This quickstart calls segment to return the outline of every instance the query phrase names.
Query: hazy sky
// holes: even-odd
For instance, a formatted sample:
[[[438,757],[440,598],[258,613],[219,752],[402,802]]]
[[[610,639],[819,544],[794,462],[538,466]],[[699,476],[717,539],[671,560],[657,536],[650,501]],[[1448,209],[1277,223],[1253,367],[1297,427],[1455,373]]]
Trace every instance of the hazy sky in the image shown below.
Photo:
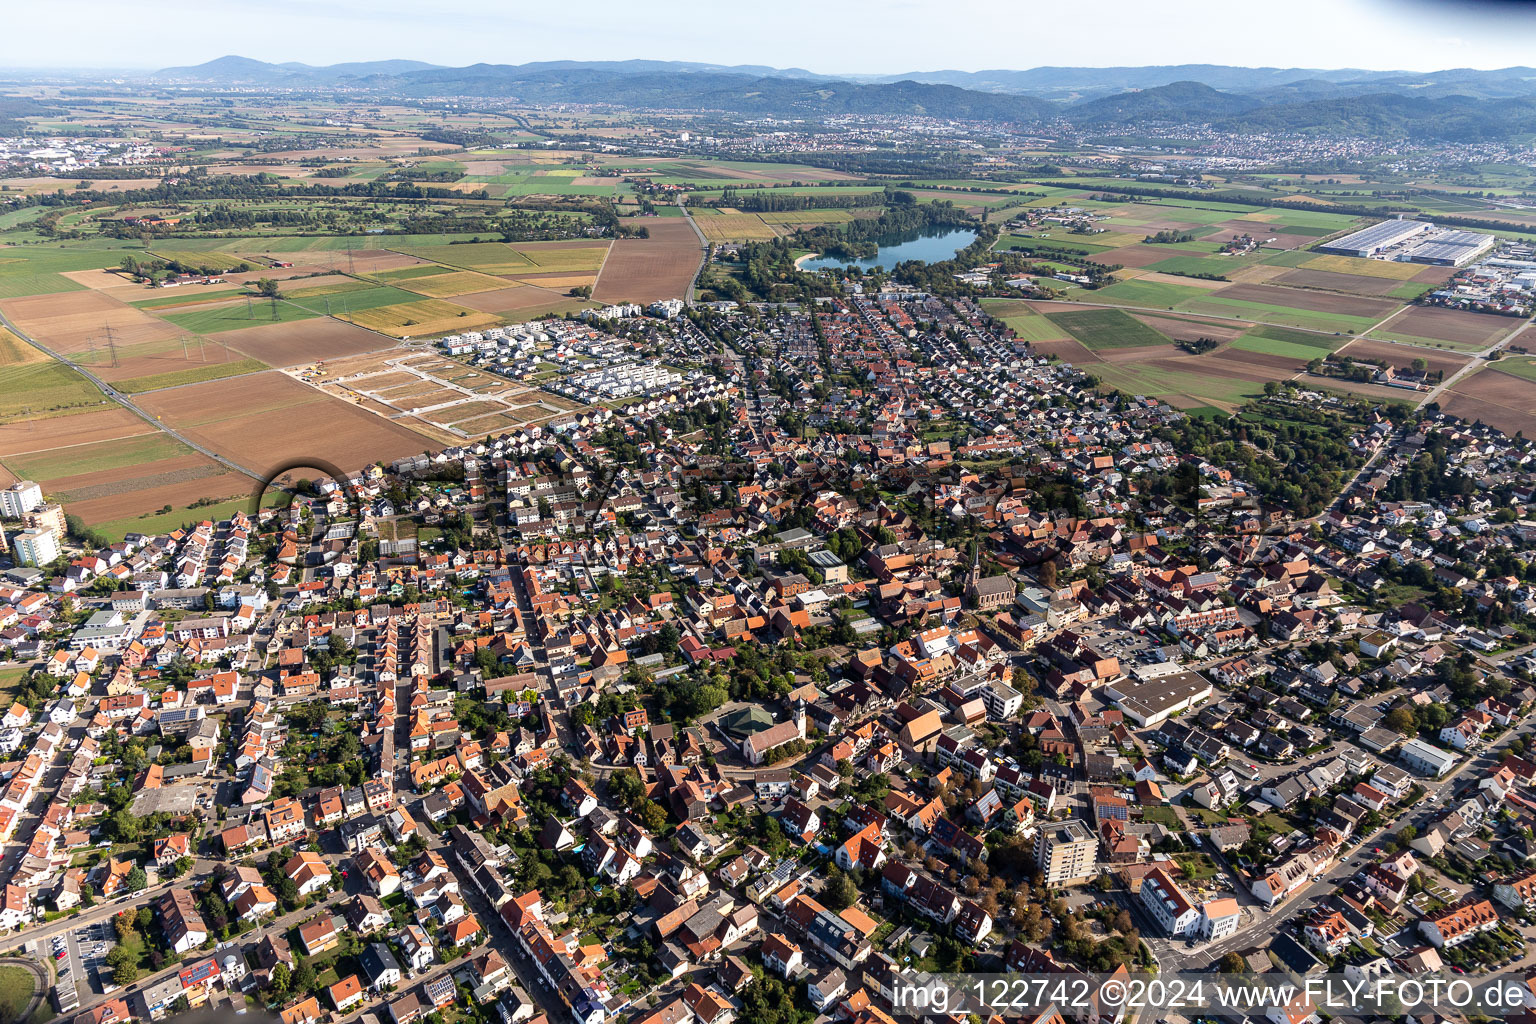
[[[517,0],[200,0],[196,5],[162,0],[73,0],[67,6],[68,32],[60,34],[60,8],[32,1],[7,4],[0,66],[152,68],[194,64],[230,53],[266,60],[318,64],[405,57],[450,65],[562,59],[662,59],[801,67],[821,73],[895,73],[920,70],[1209,63],[1257,66],[1423,70],[1536,64],[1536,4],[1510,0],[1297,0],[1262,4],[1252,0],[1100,0],[1080,4],[1025,0],[775,0],[769,3],[591,0],[579,3]],[[25,39],[52,40],[50,45],[18,46]]]

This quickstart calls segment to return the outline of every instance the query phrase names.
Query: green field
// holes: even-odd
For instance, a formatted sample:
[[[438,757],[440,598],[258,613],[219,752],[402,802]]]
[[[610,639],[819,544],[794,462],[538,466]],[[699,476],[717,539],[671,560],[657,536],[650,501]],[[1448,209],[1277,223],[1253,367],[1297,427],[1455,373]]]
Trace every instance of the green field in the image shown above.
[[[1125,347],[1136,347],[1171,344],[1169,338],[1119,309],[1103,308],[1054,312],[1045,315],[1051,322],[1065,330],[1090,350]]]
[[[165,308],[173,308],[179,306],[230,300],[250,293],[240,288],[211,290],[201,287],[168,291],[156,290],[152,297],[133,301],[128,304],[137,308],[152,312]]]
[[[1230,347],[1241,350],[1284,356],[1305,363],[1335,350],[1345,339],[1331,335],[1322,335],[1270,326],[1259,326],[1232,342]]]
[[[1505,357],[1489,364],[1488,368],[1524,379],[1536,381],[1536,358],[1530,357]]]
[[[1256,321],[1269,321],[1288,326],[1321,331],[1364,332],[1380,321],[1372,318],[1345,314],[1334,314],[1235,299],[1227,299],[1207,293],[1198,298],[1181,303],[1179,308],[1185,311]]]
[[[275,303],[269,299],[251,298],[249,302],[237,301],[230,304],[179,313],[164,314],[164,319],[194,333],[205,334],[236,330],[274,323],[290,322],[312,318],[318,314],[293,302],[280,300]]]
[[[1030,342],[1041,342],[1061,339],[1066,336],[1065,332],[1041,314],[1035,312],[1019,300],[982,299],[981,304],[988,313],[1001,319],[1022,340]]]
[[[1105,384],[1129,394],[1161,397],[1184,394],[1206,406],[1224,406],[1230,411],[1263,395],[1262,384],[1182,370],[1169,369],[1137,363],[1121,364],[1095,364],[1086,369]]]
[[[138,393],[262,371],[271,368],[253,357],[240,360],[220,363],[117,381],[112,384],[119,392]]]
[[[1163,273],[1193,275],[1218,275],[1227,276],[1231,273],[1242,268],[1245,264],[1229,257],[1213,258],[1204,258],[1196,256],[1174,256],[1150,265],[1143,269]]]
[[[1083,300],[1146,308],[1171,309],[1180,303],[1196,299],[1209,293],[1209,289],[1135,279],[1131,279],[1093,290],[1073,290],[1070,294]]]
[[[0,421],[25,418],[38,418],[101,405],[107,401],[99,390],[83,376],[22,341],[6,329],[0,328]]]
[[[0,966],[0,1021],[20,1023],[22,1012],[26,1010],[32,998],[36,987],[34,978],[31,972],[24,968],[11,965]],[[9,689],[14,690],[15,682],[19,682],[20,674],[11,684]]]
[[[165,261],[174,261],[190,266],[205,267],[223,272],[243,266],[256,267],[243,258],[223,252],[202,250],[197,251],[178,249],[156,249],[149,250],[151,255]]]
[[[290,302],[319,314],[326,314],[328,309],[331,315],[340,316],[354,312],[398,304],[418,302],[422,299],[419,294],[390,286],[365,286],[359,289],[304,297],[296,297]]]

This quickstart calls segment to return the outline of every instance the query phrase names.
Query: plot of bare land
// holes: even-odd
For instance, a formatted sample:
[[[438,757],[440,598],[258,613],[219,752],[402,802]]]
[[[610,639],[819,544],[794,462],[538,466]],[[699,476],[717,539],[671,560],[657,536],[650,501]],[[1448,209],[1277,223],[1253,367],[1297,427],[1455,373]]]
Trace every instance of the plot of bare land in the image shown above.
[[[1517,329],[1523,321],[1515,318],[1434,307],[1413,306],[1406,309],[1377,329],[1374,335],[1390,338],[1397,335],[1410,339],[1423,339],[1441,341],[1475,350],[1490,346],[1495,340]]]
[[[1305,288],[1312,288],[1371,296],[1384,296],[1401,286],[1401,281],[1388,278],[1337,273],[1318,270],[1297,269],[1290,270],[1272,278],[1276,284]]]
[[[136,436],[153,433],[154,429],[148,422],[114,403],[110,408],[42,419],[16,421],[0,426],[0,458],[51,449],[57,449],[104,440]]]
[[[1393,301],[1284,288],[1267,285],[1235,284],[1215,293],[1219,298],[1328,313],[1365,317],[1384,317],[1400,304]]]
[[[203,459],[204,464],[219,471],[205,475],[196,472],[178,471],[167,475],[155,474],[142,480],[144,487],[118,492],[113,485],[101,485],[99,492],[82,491],[82,496],[70,498],[69,510],[90,525],[106,523],[157,510],[167,505],[185,514],[185,521],[192,522],[200,518],[199,512],[188,507],[202,499],[219,499],[243,496],[249,493],[252,482],[244,476],[223,470],[218,464]]]
[[[1233,340],[1247,329],[1245,325],[1226,322],[1197,321],[1189,319],[1163,316],[1149,313],[1131,312],[1130,315],[1177,342],[1182,341],[1192,341],[1202,338],[1210,338],[1223,342]]]
[[[430,445],[427,436],[326,395],[275,370],[230,381],[217,381],[144,396],[143,407],[207,448],[259,472],[293,458],[323,458],[344,470],[354,470],[370,462],[419,453]]]
[[[647,225],[651,237],[644,239],[620,239],[615,242],[598,280],[593,297],[600,302],[631,302],[647,303],[664,298],[683,298],[702,262],[703,252],[698,239],[689,223],[684,218],[653,218]]]
[[[1470,356],[1361,338],[1349,343],[1337,351],[1336,355],[1368,360],[1384,360],[1391,366],[1398,368],[1409,368],[1416,359],[1424,358],[1430,371],[1438,371],[1449,377],[1470,362]]]
[[[1181,252],[1154,245],[1136,244],[1088,256],[1088,260],[1105,265],[1116,264],[1133,268],[1141,268],[1181,254]]]
[[[562,295],[558,292],[547,288],[530,285],[513,285],[493,290],[459,296],[456,300],[456,304],[487,313],[524,313],[524,311],[559,312],[578,309],[588,304],[577,298]]]
[[[0,309],[24,333],[59,351],[72,354],[98,347],[107,348],[109,328],[113,344],[124,346],[175,338],[181,331],[174,326],[102,293],[93,291],[76,291],[0,301]]]
[[[1032,342],[1030,346],[1032,352],[1045,355],[1054,354],[1064,361],[1079,366],[1102,361],[1099,356],[1074,339],[1057,341]]]
[[[331,318],[319,317],[291,323],[277,323],[248,329],[226,336],[240,351],[269,365],[279,367],[344,357],[392,346],[391,340],[355,326]]]
[[[1528,437],[1536,432],[1536,381],[1500,371],[1494,367],[1486,367],[1455,383],[1448,393],[1441,394],[1440,405],[1444,411],[1470,421],[1477,420],[1490,424],[1510,435],[1523,430]]]
[[[397,422],[415,422],[425,432],[455,441],[497,430],[551,419],[580,405],[524,385],[429,353],[374,355],[329,364],[323,373],[305,373],[309,383]],[[491,417],[506,417],[506,422],[489,429]]]

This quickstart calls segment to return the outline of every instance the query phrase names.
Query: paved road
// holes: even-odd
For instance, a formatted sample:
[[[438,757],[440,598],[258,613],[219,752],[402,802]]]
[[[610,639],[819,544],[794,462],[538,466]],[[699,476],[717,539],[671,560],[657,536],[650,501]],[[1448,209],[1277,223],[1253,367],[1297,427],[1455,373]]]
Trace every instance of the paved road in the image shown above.
[[[708,256],[708,242],[686,206],[686,197],[680,194],[676,198],[676,204],[682,211],[685,218],[694,231],[699,240],[702,250],[699,264],[694,273],[685,295],[685,301],[690,306],[694,303],[696,282],[701,274]]]
[[[87,378],[108,397],[155,428],[172,436],[190,448],[239,473],[258,481],[265,481],[266,476],[210,450],[175,430],[156,417],[137,406],[131,398],[114,388],[91,371],[66,355],[48,347],[24,332],[0,312],[0,323],[25,341]]]

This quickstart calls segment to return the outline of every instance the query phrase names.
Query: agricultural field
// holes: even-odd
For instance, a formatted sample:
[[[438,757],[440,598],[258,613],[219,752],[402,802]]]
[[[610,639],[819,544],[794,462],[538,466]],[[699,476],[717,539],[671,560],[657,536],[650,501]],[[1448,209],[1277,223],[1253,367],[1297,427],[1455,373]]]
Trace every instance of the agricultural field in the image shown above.
[[[321,315],[293,301],[256,298],[255,297],[211,305],[191,311],[162,314],[164,320],[189,332],[197,334],[211,334],[277,323],[288,323]]]
[[[1315,358],[1325,357],[1339,346],[1341,339],[1332,335],[1321,334],[1270,326],[1261,326],[1252,329],[1231,343],[1231,348],[1259,354],[1278,356],[1293,360],[1303,365]]]
[[[233,380],[219,380],[142,396],[141,406],[193,440],[257,472],[293,458],[323,458],[344,470],[356,469],[368,463],[423,452],[430,444],[429,437],[323,393],[278,372],[270,371]],[[323,429],[293,429],[294,424],[323,425]]]
[[[364,328],[399,338],[422,337],[494,325],[501,322],[498,316],[436,299],[419,299],[418,301],[375,307],[336,314],[337,318]]]
[[[619,239],[615,241],[594,287],[593,298],[600,302],[636,302],[644,304],[660,299],[685,297],[689,286],[702,263],[703,251],[692,226],[684,220],[653,219],[647,226],[651,237]]]
[[[1369,333],[1370,337],[1385,340],[1399,340],[1432,347],[1474,352],[1487,348],[1520,327],[1524,321],[1515,318],[1435,307],[1414,306],[1405,309]]]
[[[777,237],[778,232],[755,213],[725,212],[709,211],[710,215],[700,216],[702,209],[695,212],[695,222],[709,242],[742,242],[767,240]]]
[[[1063,310],[1046,313],[1046,318],[1091,350],[1160,345],[1167,345],[1170,341],[1167,337],[1121,310],[1112,307],[1078,310]]]
[[[16,420],[61,416],[112,405],[98,388],[83,376],[20,339],[4,328],[0,328],[0,417],[0,424]]]
[[[432,298],[445,298],[491,290],[505,286],[504,279],[469,271],[448,271],[428,276],[414,276],[404,281],[401,285],[403,289]]]
[[[1041,314],[1036,312],[1024,301],[1004,299],[983,299],[980,304],[988,313],[1001,319],[1022,341],[1039,342],[1066,340],[1069,336],[1068,332]]]

